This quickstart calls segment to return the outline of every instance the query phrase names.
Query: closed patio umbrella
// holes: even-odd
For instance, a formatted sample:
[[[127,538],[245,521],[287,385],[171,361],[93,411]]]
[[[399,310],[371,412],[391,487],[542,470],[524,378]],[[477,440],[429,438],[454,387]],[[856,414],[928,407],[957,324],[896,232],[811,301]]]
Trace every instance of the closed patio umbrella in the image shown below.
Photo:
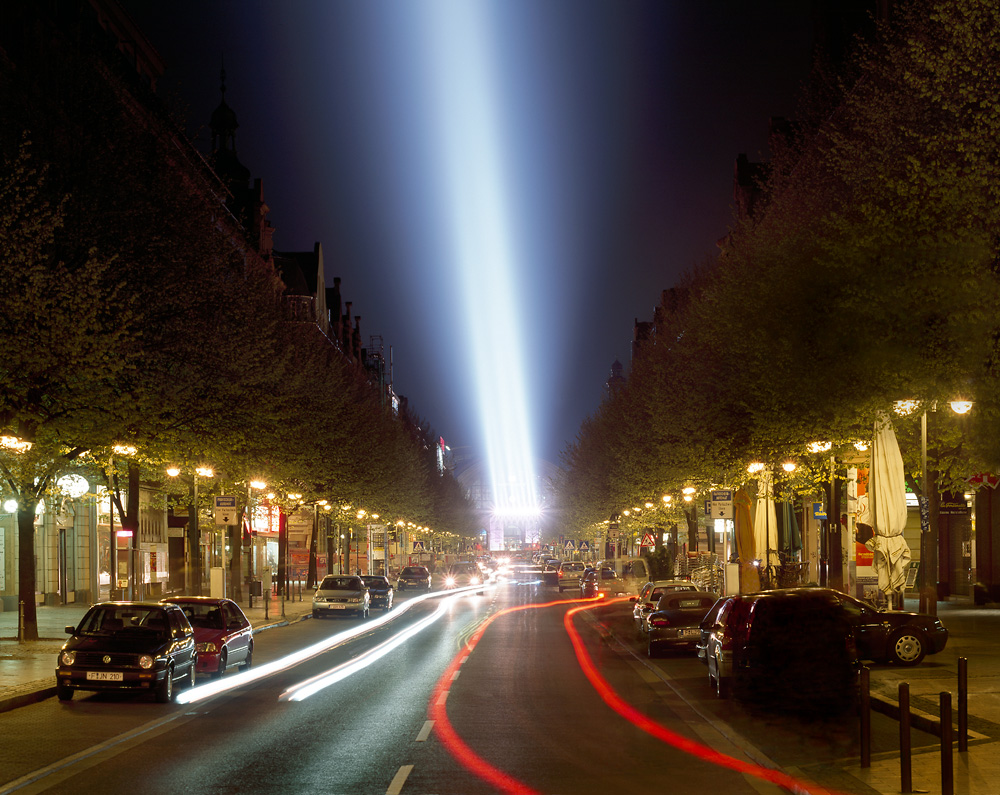
[[[754,534],[756,550],[756,557],[761,560],[761,566],[771,565],[777,567],[780,562],[778,554],[778,533],[777,514],[773,497],[771,493],[772,489],[773,475],[770,468],[764,468],[758,474],[758,493],[754,515]]]
[[[751,516],[751,499],[744,489],[739,489],[734,496],[734,515],[736,550],[740,566],[740,593],[752,593],[760,590],[760,582],[758,570],[752,563],[756,556],[753,524]]]

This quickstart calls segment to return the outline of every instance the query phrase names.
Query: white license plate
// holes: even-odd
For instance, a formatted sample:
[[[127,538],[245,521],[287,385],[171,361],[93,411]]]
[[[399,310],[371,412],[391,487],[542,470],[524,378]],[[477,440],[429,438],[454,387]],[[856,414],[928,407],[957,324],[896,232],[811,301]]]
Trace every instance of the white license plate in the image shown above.
[[[700,636],[700,629],[681,629],[678,634],[683,637],[692,636]]]
[[[123,674],[120,672],[112,672],[88,671],[86,675],[87,680],[96,681],[123,681]]]
[[[330,604],[329,603],[328,608],[333,609],[345,609],[346,606],[343,604]]]

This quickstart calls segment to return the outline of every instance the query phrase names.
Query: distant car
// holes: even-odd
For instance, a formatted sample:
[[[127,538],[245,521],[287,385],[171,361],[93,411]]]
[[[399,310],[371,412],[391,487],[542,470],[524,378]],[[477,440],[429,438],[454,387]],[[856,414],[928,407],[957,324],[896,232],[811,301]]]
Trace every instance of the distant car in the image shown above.
[[[600,593],[600,584],[599,573],[593,569],[588,569],[580,580],[580,594],[581,598],[596,598]]]
[[[390,582],[385,576],[375,575],[368,576],[362,575],[361,579],[367,586],[370,597],[370,607],[374,608],[377,607],[385,611],[391,610],[393,604],[394,590]]]
[[[638,633],[643,636],[647,628],[645,622],[649,614],[656,608],[656,604],[664,594],[676,592],[696,592],[697,588],[688,581],[678,580],[657,580],[645,583],[641,588],[637,597],[633,597],[629,600],[634,603],[633,614],[633,621]]]
[[[431,586],[431,576],[429,570],[423,566],[406,566],[401,571],[397,578],[396,589],[402,591],[408,589],[419,589],[430,590]]]
[[[707,664],[709,680],[720,698],[734,694],[782,708],[846,708],[852,705],[857,694],[858,654],[851,623],[834,589],[804,587],[772,590],[750,594],[722,597],[709,611],[701,625],[702,639],[699,643],[699,657]]]
[[[717,596],[711,592],[687,591],[675,591],[664,594],[657,602],[656,609],[646,617],[647,655],[651,658],[668,649],[694,649],[700,641],[701,635],[700,625],[708,612],[716,604]]]
[[[625,585],[612,569],[606,568],[597,569],[593,568],[586,571],[580,581],[581,598],[592,598],[602,593],[607,599],[625,593]]]
[[[860,658],[880,662],[891,662],[901,666],[917,665],[928,654],[936,654],[944,649],[948,639],[948,631],[937,616],[903,611],[880,611],[853,597],[835,590],[836,598],[841,602],[854,629],[855,640]]]
[[[314,618],[351,614],[356,614],[364,618],[368,618],[370,606],[370,595],[361,577],[346,575],[327,575],[315,591],[312,603],[312,614]]]
[[[60,701],[71,701],[75,690],[153,692],[160,703],[173,701],[175,682],[179,680],[192,687],[195,683],[197,656],[194,632],[181,607],[169,604],[142,602],[105,602],[91,606],[77,627],[67,626],[65,631],[72,636],[63,646],[57,658],[56,677],[56,695]]]
[[[563,561],[558,568],[558,589],[561,593],[564,589],[579,587],[580,582],[586,570],[586,565],[580,561]]]
[[[545,586],[558,586],[559,579],[558,576],[558,563],[556,565],[548,564],[543,567],[542,576],[542,581]]]
[[[473,563],[463,562],[458,562],[450,566],[442,576],[444,588],[462,587],[482,584],[484,580],[483,574],[477,565]]]
[[[252,626],[239,606],[231,599],[193,596],[164,598],[165,603],[178,605],[183,611],[194,630],[196,646],[198,654],[197,671],[201,674],[222,676],[231,665],[239,665],[241,670],[247,670],[252,666],[253,648]]]

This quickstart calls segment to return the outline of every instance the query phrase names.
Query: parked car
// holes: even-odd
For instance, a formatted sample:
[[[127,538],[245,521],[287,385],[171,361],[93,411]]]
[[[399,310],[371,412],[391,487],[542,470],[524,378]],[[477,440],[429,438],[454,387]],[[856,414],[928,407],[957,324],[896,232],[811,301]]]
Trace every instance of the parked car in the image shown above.
[[[558,562],[555,565],[551,564],[544,565],[542,573],[542,581],[545,586],[558,586],[559,580],[558,573],[559,569]]]
[[[702,623],[703,638],[699,643],[699,655],[707,665],[710,682],[719,696],[724,697],[734,693],[782,707],[845,708],[853,704],[857,689],[858,657],[852,625],[834,589],[803,587],[724,597],[711,609]]]
[[[928,654],[936,654],[944,649],[948,639],[948,631],[937,616],[903,611],[880,611],[856,598],[839,592],[835,593],[851,621],[860,658],[877,662],[890,662],[902,666],[916,665]]]
[[[370,606],[370,595],[360,576],[342,575],[327,575],[315,591],[312,604],[312,614],[314,619],[334,615],[357,614],[364,618],[368,618]]]
[[[580,581],[586,569],[585,563],[579,561],[563,561],[560,565],[557,573],[558,581],[558,589],[560,593],[567,588],[574,588],[579,587]]]
[[[58,654],[56,672],[56,694],[60,701],[71,701],[75,690],[108,691],[138,691],[153,692],[160,703],[173,701],[175,681],[182,681],[191,686],[195,684],[197,656],[194,631],[181,608],[172,604],[141,602],[105,602],[91,606],[77,627],[67,626],[65,631],[71,635]]]
[[[708,612],[716,603],[718,596],[710,592],[690,591],[672,591],[665,594],[659,598],[655,610],[646,617],[647,655],[652,658],[662,651],[669,649],[692,649],[696,647],[701,637],[700,625]]]
[[[394,590],[389,580],[384,576],[376,575],[364,576],[360,577],[368,589],[370,597],[370,608],[378,607],[384,611],[388,611],[392,608],[394,596]]]
[[[656,608],[656,604],[664,594],[678,592],[696,592],[697,588],[688,581],[680,580],[658,580],[647,582],[641,587],[638,596],[629,598],[634,603],[633,614],[634,624],[638,633],[642,636],[646,629],[646,618]]]
[[[401,591],[412,588],[419,589],[430,590],[431,586],[431,576],[429,570],[423,566],[406,566],[401,571],[397,578],[396,589]]]
[[[482,584],[483,580],[483,575],[476,564],[469,562],[457,562],[448,567],[442,576],[442,583],[445,588],[461,587]]]
[[[222,676],[230,666],[237,665],[243,670],[247,670],[252,666],[253,648],[252,626],[239,606],[231,599],[193,596],[164,598],[165,603],[176,604],[181,608],[193,628],[198,655],[197,670],[199,674]]]
[[[625,587],[621,579],[615,574],[614,569],[606,568],[595,568],[587,569],[580,581],[581,598],[591,598],[601,594],[608,598],[620,595],[625,593]]]

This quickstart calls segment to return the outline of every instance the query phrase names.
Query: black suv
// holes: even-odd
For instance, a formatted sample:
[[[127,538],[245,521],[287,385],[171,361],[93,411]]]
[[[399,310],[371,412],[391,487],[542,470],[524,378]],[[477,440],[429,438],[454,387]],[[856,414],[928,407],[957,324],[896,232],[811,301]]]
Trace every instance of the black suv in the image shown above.
[[[165,703],[173,700],[175,680],[181,680],[191,687],[195,682],[197,657],[193,630],[181,607],[172,604],[143,602],[106,602],[93,605],[77,627],[67,626],[65,631],[73,636],[64,644],[57,658],[56,679],[57,698],[62,701],[71,700],[75,690],[125,690],[154,692],[158,701]]]
[[[427,568],[423,566],[405,566],[398,576],[396,588],[401,591],[407,588],[421,588],[426,590],[430,590],[431,584],[431,575]]]

